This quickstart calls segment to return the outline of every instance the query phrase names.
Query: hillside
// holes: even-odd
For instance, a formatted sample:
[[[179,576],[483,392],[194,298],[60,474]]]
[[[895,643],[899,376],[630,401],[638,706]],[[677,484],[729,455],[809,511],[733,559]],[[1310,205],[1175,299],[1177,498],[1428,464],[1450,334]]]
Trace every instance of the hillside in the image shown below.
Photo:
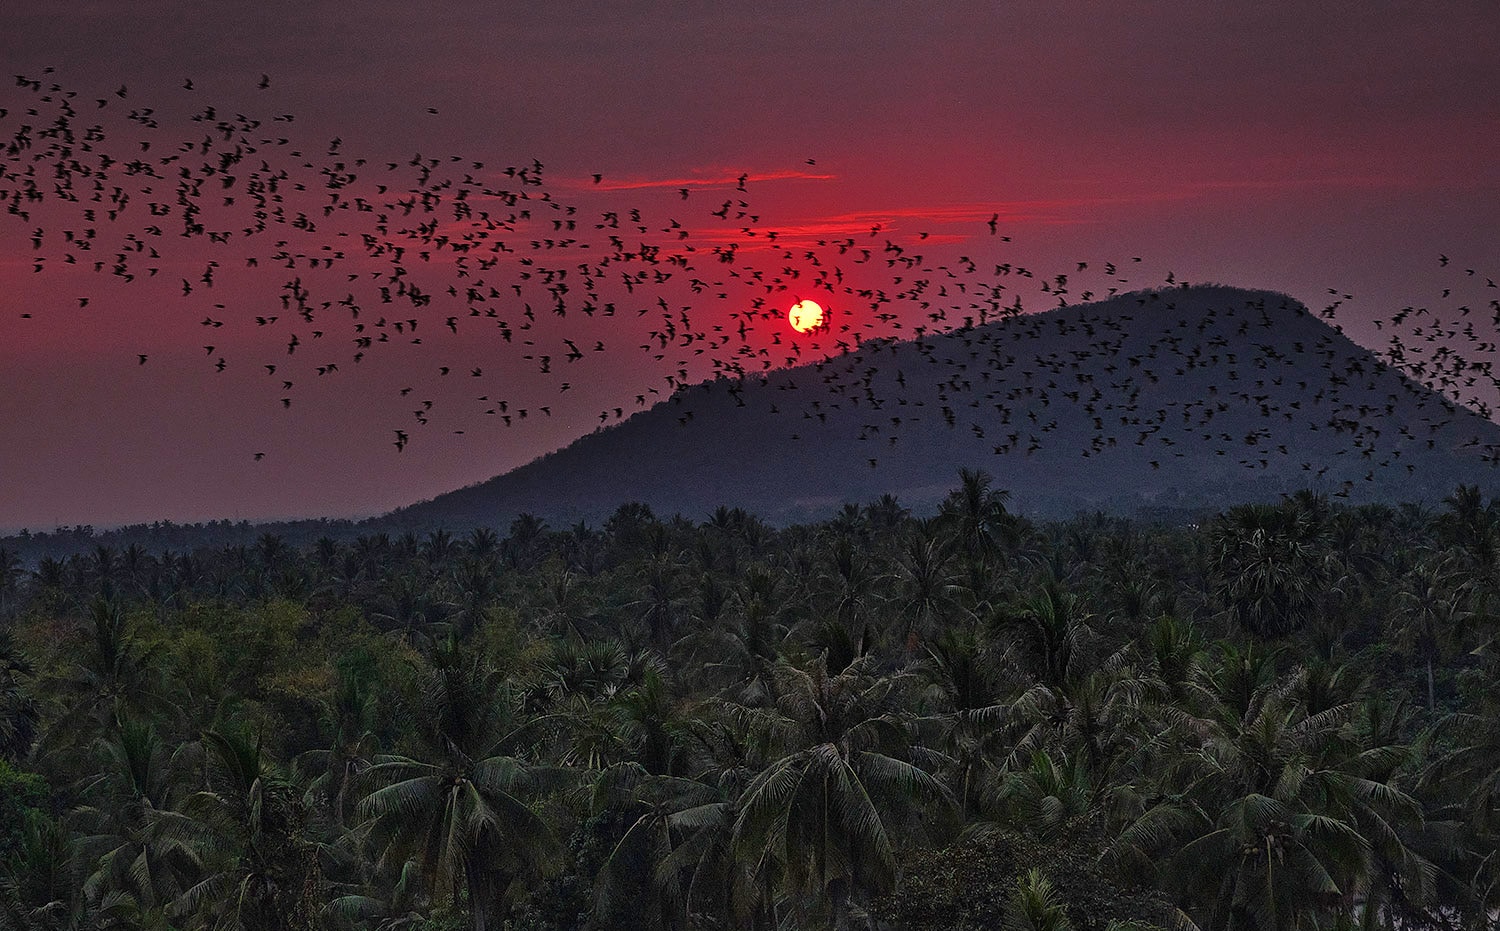
[[[780,523],[822,517],[842,505],[893,493],[907,506],[928,510],[953,487],[960,467],[986,469],[1011,496],[1014,510],[1036,516],[1064,516],[1086,508],[1128,513],[1149,509],[1214,508],[1310,487],[1349,501],[1435,501],[1461,482],[1496,489],[1500,427],[1409,380],[1283,294],[1213,286],[1132,294],[905,342],[870,344],[834,360],[737,382],[722,379],[686,388],[668,400],[504,475],[396,512],[388,519],[401,526],[502,524],[521,511],[559,523],[600,520],[626,501],[643,501],[658,512],[700,517],[719,505],[740,506]]]

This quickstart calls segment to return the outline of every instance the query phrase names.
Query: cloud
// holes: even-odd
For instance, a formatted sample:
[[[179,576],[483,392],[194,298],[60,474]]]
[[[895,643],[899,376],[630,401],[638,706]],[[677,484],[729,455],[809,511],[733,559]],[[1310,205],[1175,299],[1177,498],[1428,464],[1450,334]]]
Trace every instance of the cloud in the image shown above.
[[[608,191],[697,188],[738,187],[742,178],[746,184],[792,180],[828,181],[837,179],[836,175],[795,169],[774,171],[741,171],[729,169],[713,169],[684,177],[656,178],[641,177],[617,179],[605,176],[597,185],[589,178],[581,180],[573,179],[561,179],[556,185],[563,187]]]

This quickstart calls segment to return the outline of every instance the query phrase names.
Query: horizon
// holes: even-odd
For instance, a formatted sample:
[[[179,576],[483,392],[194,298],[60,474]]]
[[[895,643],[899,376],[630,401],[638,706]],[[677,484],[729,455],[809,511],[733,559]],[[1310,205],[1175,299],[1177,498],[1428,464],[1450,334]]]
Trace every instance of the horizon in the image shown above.
[[[375,514],[248,517],[237,515],[186,521],[158,518],[112,525],[82,524],[0,529],[0,539],[18,539],[22,533],[63,539],[82,530],[91,538],[118,533],[155,533],[158,527],[168,530],[242,528],[297,533],[322,524],[334,525],[344,532],[372,526],[379,532],[443,530],[460,533],[482,526],[502,531],[513,516],[532,515],[558,530],[579,522],[586,526],[601,526],[609,513],[631,505],[645,504],[662,519],[681,518],[697,524],[709,519],[716,508],[742,510],[775,527],[820,523],[833,518],[841,506],[867,507],[888,494],[916,516],[935,515],[940,498],[956,488],[964,468],[1002,480],[1015,515],[1049,524],[1101,512],[1129,519],[1174,523],[1223,512],[1240,504],[1286,500],[1305,491],[1319,495],[1332,504],[1417,504],[1430,508],[1438,506],[1438,497],[1473,481],[1482,493],[1495,490],[1493,466],[1500,454],[1500,428],[1473,409],[1472,399],[1456,400],[1413,377],[1411,373],[1352,341],[1328,313],[1316,314],[1300,302],[1280,292],[1244,289],[1210,282],[1120,293],[1106,299],[991,320],[968,328],[929,333],[922,337],[907,340],[867,341],[847,356],[850,364],[838,368],[839,357],[816,360],[755,375],[727,376],[722,373],[684,386],[624,420],[599,427],[565,447],[543,453],[514,471]],[[581,463],[586,471],[614,474],[623,453],[634,463],[644,450],[660,447],[671,462],[678,427],[669,425],[664,434],[662,419],[679,421],[678,412],[707,414],[710,426],[733,419],[735,409],[714,408],[712,398],[719,395],[718,385],[728,385],[728,396],[737,398],[737,408],[763,409],[768,400],[774,415],[779,392],[814,374],[836,397],[852,386],[827,381],[839,371],[864,371],[871,354],[892,353],[892,364],[912,373],[911,363],[920,358],[913,383],[903,386],[900,394],[884,398],[902,405],[932,403],[931,392],[952,385],[935,366],[931,375],[922,373],[924,365],[934,365],[939,354],[950,360],[964,357],[965,347],[1005,345],[1016,353],[1011,362],[1025,362],[1031,350],[1052,358],[1077,354],[1077,348],[1055,340],[1065,333],[1097,327],[1103,332],[1117,332],[1132,340],[1137,350],[1143,345],[1155,345],[1143,334],[1128,332],[1129,321],[1139,318],[1143,325],[1154,320],[1163,333],[1173,307],[1188,320],[1205,313],[1197,329],[1201,335],[1216,315],[1226,326],[1208,332],[1208,345],[1214,345],[1242,311],[1260,314],[1266,325],[1278,308],[1293,315],[1285,320],[1293,326],[1267,343],[1254,342],[1239,348],[1250,351],[1249,370],[1264,370],[1266,363],[1286,364],[1303,353],[1310,336],[1307,327],[1322,333],[1313,344],[1319,354],[1339,352],[1338,346],[1348,346],[1355,354],[1332,370],[1328,381],[1316,384],[1318,398],[1331,391],[1329,413],[1348,412],[1380,396],[1375,381],[1339,390],[1338,372],[1393,376],[1409,396],[1404,407],[1409,418],[1432,405],[1450,413],[1443,421],[1429,422],[1442,447],[1454,454],[1473,446],[1481,462],[1459,463],[1459,457],[1422,466],[1424,480],[1441,482],[1414,496],[1397,466],[1404,460],[1408,472],[1417,467],[1410,464],[1418,449],[1394,446],[1385,448],[1367,479],[1380,472],[1380,482],[1349,499],[1357,483],[1351,475],[1341,482],[1321,477],[1327,468],[1298,477],[1289,452],[1283,447],[1278,468],[1271,473],[1257,472],[1252,460],[1242,460],[1237,486],[1230,467],[1223,487],[1194,486],[1191,458],[1173,473],[1162,472],[1168,484],[1128,481],[1114,492],[1085,499],[1064,493],[1063,500],[1076,500],[1075,506],[1058,508],[1058,490],[1037,485],[1029,450],[1017,471],[1006,471],[1007,458],[967,458],[956,445],[949,451],[954,458],[932,459],[937,468],[916,485],[899,470],[878,488],[854,478],[854,468],[850,468],[851,481],[839,488],[800,492],[789,486],[786,499],[778,505],[771,500],[743,500],[731,494],[721,500],[703,492],[716,486],[697,473],[686,474],[673,503],[643,490],[639,482],[624,476],[612,481],[604,498],[586,480],[579,485]],[[797,461],[806,461],[807,451],[795,452],[802,444],[794,443],[764,464],[772,468],[794,468]],[[1317,436],[1307,433],[1294,449],[1301,458],[1332,465],[1337,457],[1319,460]],[[771,421],[753,418],[745,423],[727,427],[729,437],[748,431],[760,441],[765,430],[775,431]],[[839,460],[838,440],[813,437],[815,450],[821,441],[824,452],[812,454],[827,466]],[[1003,374],[990,387],[1029,393],[1030,369],[1019,372],[1025,380],[1010,380]],[[1081,436],[1066,427],[1045,445],[1063,447],[1081,442]],[[726,437],[710,435],[686,441],[690,447],[720,449]],[[713,471],[739,475],[748,463],[730,455]],[[1281,439],[1292,443],[1303,428],[1317,429],[1318,414],[1305,423],[1288,427]],[[1214,429],[1258,431],[1253,422],[1236,424],[1232,416]],[[1079,370],[1079,384],[1091,383],[1104,376],[1102,370]],[[945,449],[951,445],[938,437],[918,435],[902,444],[936,442]],[[1130,470],[1130,460],[1117,456],[1109,460],[1111,471]],[[1163,437],[1158,456],[1165,459],[1173,442],[1169,430]],[[1355,437],[1352,448],[1369,454],[1378,448]],[[1055,317],[1059,325],[1052,342],[1035,334],[1053,332],[1046,319]],[[804,418],[821,404],[814,398],[801,402]],[[1148,408],[1133,403],[1117,410],[1140,415]],[[538,477],[552,491],[538,499],[535,486]],[[819,430],[838,436],[835,419]],[[1263,447],[1274,445],[1273,430],[1266,430]],[[754,473],[754,468],[728,483],[730,488]],[[1142,359],[1133,354],[1128,358],[1132,371]],[[1264,373],[1266,390],[1272,391],[1270,373]],[[636,476],[655,474],[651,468],[641,473],[637,462]],[[1338,455],[1351,450],[1341,446],[1332,451]],[[1403,425],[1399,432],[1403,437],[1412,438]],[[1491,442],[1480,443],[1489,428]],[[1154,382],[1149,366],[1141,371]],[[1304,382],[1303,396],[1314,393]],[[1193,367],[1189,355],[1178,358]],[[1184,416],[1195,405],[1188,403],[1183,409]],[[894,361],[905,352],[905,364]],[[1282,411],[1273,398],[1272,410]],[[1016,328],[1007,340],[1006,328]],[[1232,369],[1226,373],[1232,381],[1236,376]],[[1475,471],[1484,462],[1491,468]],[[1062,493],[1074,486],[1063,484]],[[576,510],[584,505],[588,515]],[[1067,422],[1067,410],[1059,412]],[[1055,418],[1048,429],[1058,426]]]

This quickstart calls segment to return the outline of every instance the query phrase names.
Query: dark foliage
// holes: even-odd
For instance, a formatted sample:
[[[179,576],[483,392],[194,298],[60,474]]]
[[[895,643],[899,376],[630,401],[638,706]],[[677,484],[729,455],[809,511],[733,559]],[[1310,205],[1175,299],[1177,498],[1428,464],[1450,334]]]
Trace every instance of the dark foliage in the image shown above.
[[[776,529],[727,506],[699,524],[627,505],[597,529],[518,518],[505,536],[486,530],[288,540],[271,533],[188,551],[109,545],[7,567],[0,646],[0,929],[509,929],[1074,928],[1484,928],[1500,902],[1500,789],[1497,507],[1462,486],[1438,510],[1338,505],[1312,492],[1177,527],[1096,515],[1050,524],[1020,518],[987,474],[968,470],[933,519],[914,518],[892,498],[845,508],[827,522]]]

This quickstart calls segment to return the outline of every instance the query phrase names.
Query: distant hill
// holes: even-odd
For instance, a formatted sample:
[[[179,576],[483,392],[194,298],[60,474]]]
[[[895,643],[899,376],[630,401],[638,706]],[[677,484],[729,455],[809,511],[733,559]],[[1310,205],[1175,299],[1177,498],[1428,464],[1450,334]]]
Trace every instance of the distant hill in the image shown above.
[[[1043,518],[1097,509],[1126,513],[1220,507],[1309,487],[1349,501],[1436,501],[1461,482],[1496,488],[1500,427],[1409,380],[1284,294],[1211,286],[1132,294],[909,341],[871,344],[831,361],[738,381],[721,379],[685,388],[666,401],[508,473],[398,511],[381,521],[408,527],[502,525],[522,511],[560,524],[602,520],[624,502],[640,501],[657,511],[702,518],[718,505],[739,506],[779,523],[824,517],[846,502],[866,502],[888,492],[918,510],[930,509],[954,486],[960,467],[985,469],[1012,497],[1013,510]]]

